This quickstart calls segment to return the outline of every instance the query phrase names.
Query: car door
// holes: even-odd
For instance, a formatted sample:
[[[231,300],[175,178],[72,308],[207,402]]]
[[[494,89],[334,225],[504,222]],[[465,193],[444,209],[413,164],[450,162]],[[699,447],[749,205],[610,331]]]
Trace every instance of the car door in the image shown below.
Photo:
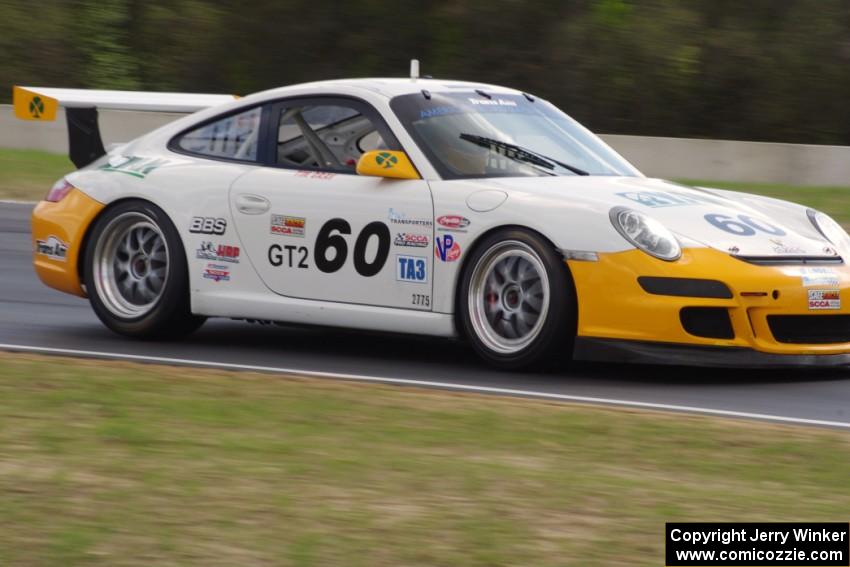
[[[266,167],[257,168],[238,179],[230,189],[231,208],[237,230],[251,264],[271,291],[288,297],[421,310],[431,310],[432,271],[433,205],[427,181],[390,179],[357,175],[355,169],[359,156],[372,149],[402,149],[376,110],[361,100],[342,97],[290,98],[274,105],[267,128]]]

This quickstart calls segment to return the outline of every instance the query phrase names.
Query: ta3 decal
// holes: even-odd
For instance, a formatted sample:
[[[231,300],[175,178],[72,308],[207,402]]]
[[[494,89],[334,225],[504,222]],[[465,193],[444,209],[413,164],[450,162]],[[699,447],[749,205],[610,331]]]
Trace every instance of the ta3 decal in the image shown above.
[[[419,283],[427,283],[427,258],[415,256],[397,255],[397,264],[396,281]]]

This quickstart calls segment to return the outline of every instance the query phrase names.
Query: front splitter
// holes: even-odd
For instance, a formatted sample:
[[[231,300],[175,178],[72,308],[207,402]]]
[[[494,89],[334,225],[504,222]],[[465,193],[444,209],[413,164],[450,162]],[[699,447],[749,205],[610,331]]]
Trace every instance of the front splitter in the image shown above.
[[[743,347],[721,347],[697,345],[690,345],[585,337],[576,337],[573,356],[575,360],[638,364],[709,367],[754,368],[837,368],[846,367],[850,370],[850,354],[780,354],[766,353]]]

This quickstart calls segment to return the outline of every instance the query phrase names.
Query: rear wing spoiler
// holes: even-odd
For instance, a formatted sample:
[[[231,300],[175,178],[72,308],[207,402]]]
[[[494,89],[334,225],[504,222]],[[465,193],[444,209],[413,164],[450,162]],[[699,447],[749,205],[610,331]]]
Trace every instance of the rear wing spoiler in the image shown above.
[[[59,107],[65,108],[69,139],[69,157],[76,167],[81,168],[106,154],[101,137],[98,119],[98,109],[182,113],[189,113],[235,100],[238,96],[230,95],[153,92],[73,89],[14,86],[13,91],[13,106],[16,117],[23,120],[54,121]]]

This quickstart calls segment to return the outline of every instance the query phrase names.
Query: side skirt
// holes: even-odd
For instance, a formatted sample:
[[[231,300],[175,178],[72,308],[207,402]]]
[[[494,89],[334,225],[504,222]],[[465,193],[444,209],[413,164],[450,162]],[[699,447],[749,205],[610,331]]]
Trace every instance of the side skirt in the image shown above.
[[[289,323],[313,325],[443,337],[457,337],[453,315],[440,313],[352,304],[307,300],[268,295],[259,298],[255,295],[229,291],[218,294],[213,293],[193,294],[192,303],[192,313],[205,316],[263,320]]]

